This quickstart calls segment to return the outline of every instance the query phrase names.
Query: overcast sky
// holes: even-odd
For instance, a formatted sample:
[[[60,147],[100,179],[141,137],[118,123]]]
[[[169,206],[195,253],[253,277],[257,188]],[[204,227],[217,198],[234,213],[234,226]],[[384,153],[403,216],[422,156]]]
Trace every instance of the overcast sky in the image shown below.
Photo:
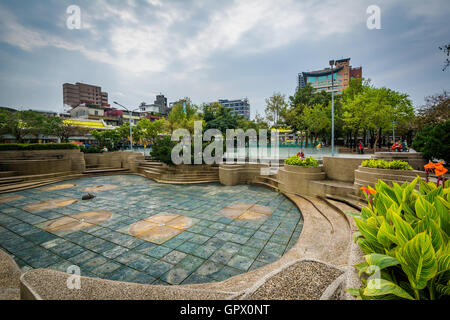
[[[252,119],[256,112],[263,113],[266,98],[276,91],[290,96],[295,92],[298,72],[316,70],[326,67],[330,59],[351,58],[352,66],[363,66],[363,77],[372,79],[373,84],[380,87],[384,86],[409,94],[416,106],[423,104],[425,96],[450,89],[450,69],[442,72],[445,56],[437,47],[450,42],[450,5],[449,0],[369,0],[296,0],[221,1],[107,0],[40,0],[0,0],[0,106],[62,111],[62,84],[80,82],[98,85],[109,94],[110,103],[116,101],[134,108],[142,101],[151,103],[160,91],[172,102],[188,95],[196,104],[222,99],[250,98]],[[381,10],[381,29],[369,30],[365,22],[370,15],[365,12],[369,5],[378,5]],[[81,10],[81,29],[69,29],[66,23],[69,15],[66,11],[70,5],[77,5]]]

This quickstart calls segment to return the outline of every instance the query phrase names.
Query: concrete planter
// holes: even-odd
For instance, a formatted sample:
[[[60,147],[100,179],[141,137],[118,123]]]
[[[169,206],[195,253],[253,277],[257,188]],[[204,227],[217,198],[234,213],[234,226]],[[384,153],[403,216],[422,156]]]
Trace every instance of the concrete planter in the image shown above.
[[[221,164],[219,168],[219,175],[220,183],[224,185],[231,186],[241,184],[248,184],[254,182],[256,178],[261,175],[261,168],[268,168],[268,165],[264,164],[252,163],[246,163],[244,164]]]
[[[298,166],[286,165],[278,171],[278,179],[280,183],[280,191],[291,193],[307,194],[308,195],[314,194],[313,185],[309,182],[312,180],[324,180],[326,176],[323,166],[315,167],[304,167]]]
[[[389,161],[390,160],[400,160],[408,162],[414,170],[420,170],[418,171],[424,170],[424,166],[426,162],[423,158],[422,153],[416,152],[376,152],[374,156],[371,157],[374,159],[385,160]]]
[[[426,174],[422,171],[412,170],[395,170],[387,169],[371,168],[359,166],[357,170],[355,170],[355,189],[358,189],[362,186],[370,186],[374,187],[375,183],[381,180],[390,185],[394,182],[401,184],[412,181],[418,176],[425,178]]]

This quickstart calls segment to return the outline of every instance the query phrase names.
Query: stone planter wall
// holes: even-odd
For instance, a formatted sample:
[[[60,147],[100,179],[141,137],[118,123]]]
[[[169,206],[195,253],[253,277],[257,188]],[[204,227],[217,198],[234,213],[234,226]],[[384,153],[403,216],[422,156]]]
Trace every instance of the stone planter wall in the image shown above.
[[[423,158],[422,153],[416,152],[376,152],[374,156],[371,157],[374,159],[385,160],[389,161],[390,160],[399,160],[406,161],[414,168],[412,169],[422,171],[424,170],[424,166],[426,162]]]
[[[304,167],[298,166],[286,165],[278,171],[278,181],[280,182],[279,187],[280,191],[290,193],[294,193],[310,195],[317,194],[317,191],[314,190],[314,184],[311,184],[310,181],[315,180],[324,180],[326,176],[323,166],[315,167]]]
[[[134,162],[137,160],[144,160],[144,156],[140,153],[127,151],[120,151],[116,152],[94,153],[88,153],[84,154],[85,161],[87,166],[102,168],[125,168],[129,169],[134,168],[136,171],[136,166]]]
[[[248,184],[254,182],[261,174],[261,168],[268,168],[268,165],[255,163],[246,163],[244,164],[221,164],[219,168],[219,175],[220,183],[225,185],[230,186],[241,184]]]
[[[325,173],[326,173],[327,179],[340,181],[347,182],[354,182],[354,171],[360,166],[363,159],[359,158],[349,158],[327,157],[323,157],[323,165]]]
[[[84,154],[79,151],[81,150],[71,149],[70,150],[65,149],[61,150],[31,150],[9,151],[0,151],[0,170],[5,171],[14,171],[21,175],[31,175],[52,173],[59,172],[73,172],[80,173],[85,171],[85,163]]]
[[[390,185],[394,182],[401,184],[412,181],[418,176],[425,179],[425,174],[423,171],[411,170],[394,170],[386,169],[370,168],[359,166],[355,173],[355,189],[359,190],[360,186],[370,186],[374,187],[378,180],[382,180],[386,183]]]

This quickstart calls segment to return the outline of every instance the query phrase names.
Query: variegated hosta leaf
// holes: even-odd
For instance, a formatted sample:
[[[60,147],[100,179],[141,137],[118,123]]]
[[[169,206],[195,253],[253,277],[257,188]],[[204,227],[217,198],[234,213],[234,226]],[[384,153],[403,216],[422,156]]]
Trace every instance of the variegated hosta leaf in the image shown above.
[[[435,276],[438,267],[437,260],[435,256],[435,252],[433,248],[431,238],[424,232],[419,234],[418,234],[410,240],[397,251],[397,258],[401,263],[401,267],[408,277],[412,287],[420,290],[426,287],[428,281]]]
[[[367,283],[367,285],[363,292],[364,295],[369,296],[381,296],[391,294],[404,299],[414,300],[414,298],[407,292],[399,286],[392,282],[388,281],[384,279],[370,279]]]

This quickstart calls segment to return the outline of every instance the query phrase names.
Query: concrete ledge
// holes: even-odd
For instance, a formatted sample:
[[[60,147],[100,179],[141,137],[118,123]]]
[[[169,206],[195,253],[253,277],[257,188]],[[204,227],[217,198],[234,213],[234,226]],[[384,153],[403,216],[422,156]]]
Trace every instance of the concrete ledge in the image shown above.
[[[21,270],[11,256],[4,251],[0,249],[0,300],[14,300],[19,299],[20,293],[19,289],[20,287],[20,278],[22,274]]]

